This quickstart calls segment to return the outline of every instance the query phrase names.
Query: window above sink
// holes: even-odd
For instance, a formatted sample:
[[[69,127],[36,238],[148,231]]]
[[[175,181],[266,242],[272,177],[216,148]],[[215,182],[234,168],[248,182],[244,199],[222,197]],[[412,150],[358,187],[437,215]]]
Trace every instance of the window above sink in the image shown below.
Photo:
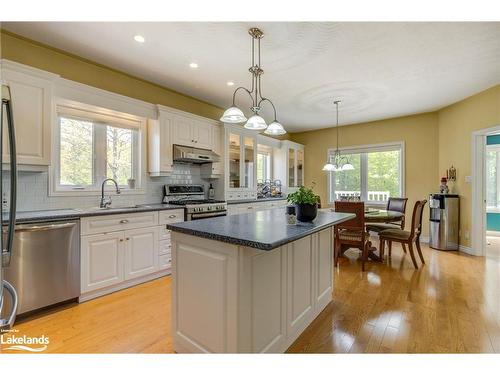
[[[58,105],[56,120],[54,126],[54,148],[51,172],[51,182],[50,195],[100,195],[101,182],[107,178],[116,179],[123,193],[144,194],[143,185],[143,153],[145,152],[144,133],[145,123],[144,119],[129,115],[94,107],[72,103],[72,105]],[[106,190],[113,190],[112,185],[106,186]]]

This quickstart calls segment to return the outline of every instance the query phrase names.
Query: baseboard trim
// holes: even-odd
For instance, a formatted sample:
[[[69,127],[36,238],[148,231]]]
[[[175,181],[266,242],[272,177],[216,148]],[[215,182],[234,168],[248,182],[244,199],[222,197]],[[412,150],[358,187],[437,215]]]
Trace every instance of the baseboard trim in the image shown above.
[[[80,303],[103,296],[111,293],[153,280],[171,274],[171,269],[169,268],[158,272],[134,279],[126,281],[116,285],[93,291],[88,292],[83,294],[78,298],[78,302]]]
[[[481,256],[482,255],[474,251],[472,247],[461,245],[459,245],[459,251],[463,252],[469,255],[477,256]],[[429,244],[429,237],[427,236],[421,236],[420,238],[420,242],[422,243]]]

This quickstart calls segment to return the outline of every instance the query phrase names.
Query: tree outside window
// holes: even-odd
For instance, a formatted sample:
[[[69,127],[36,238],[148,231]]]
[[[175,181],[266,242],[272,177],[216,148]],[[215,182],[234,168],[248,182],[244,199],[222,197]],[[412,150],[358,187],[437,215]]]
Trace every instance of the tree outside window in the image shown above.
[[[136,178],[140,175],[139,166],[139,129],[98,122],[92,120],[60,115],[59,120],[59,153],[57,169],[56,189],[63,190],[97,190],[105,178],[114,178],[121,187],[127,187],[129,178]]]

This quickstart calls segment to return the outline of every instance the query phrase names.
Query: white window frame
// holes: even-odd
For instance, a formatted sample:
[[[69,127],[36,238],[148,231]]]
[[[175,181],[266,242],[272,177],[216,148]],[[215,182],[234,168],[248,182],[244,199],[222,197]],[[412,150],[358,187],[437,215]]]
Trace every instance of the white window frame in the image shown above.
[[[96,180],[94,184],[88,187],[66,186],[59,185],[60,159],[60,117],[79,118],[83,120],[90,120],[96,123],[126,128],[137,129],[138,132],[134,147],[138,147],[138,152],[133,155],[133,170],[136,171],[134,176],[135,180],[135,188],[131,189],[127,186],[120,186],[121,194],[134,194],[141,195],[145,194],[146,170],[145,160],[146,152],[146,119],[140,117],[98,107],[66,100],[62,99],[58,99],[55,106],[53,119],[52,136],[52,161],[49,170],[49,196],[97,196],[101,194],[101,187],[102,181]],[[103,166],[94,165],[96,176],[104,175]],[[105,191],[110,192],[114,191],[114,185],[110,184],[106,184]],[[95,151],[94,160],[96,159],[96,155],[105,151],[98,148]],[[106,159],[101,155],[101,160]]]
[[[367,206],[385,207],[387,202],[371,201],[367,201],[367,183],[366,179],[367,173],[367,158],[366,153],[374,152],[393,151],[400,151],[399,167],[400,183],[400,196],[403,197],[406,195],[405,190],[405,145],[404,141],[397,142],[374,144],[356,146],[352,146],[340,148],[341,154],[361,154],[361,169],[360,173],[361,191],[361,198]],[[327,172],[327,188],[328,200],[330,204],[334,203],[332,191],[333,180],[335,177],[335,172]],[[335,153],[335,148],[329,148],[327,151],[327,160],[331,160],[331,156]]]

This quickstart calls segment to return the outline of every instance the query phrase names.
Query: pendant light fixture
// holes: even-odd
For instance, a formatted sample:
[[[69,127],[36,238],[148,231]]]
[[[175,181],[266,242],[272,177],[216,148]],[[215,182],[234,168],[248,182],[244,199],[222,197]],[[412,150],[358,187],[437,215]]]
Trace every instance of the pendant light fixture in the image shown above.
[[[234,124],[246,122],[244,127],[253,130],[265,130],[265,133],[271,135],[281,135],[286,133],[285,129],[277,120],[276,108],[271,100],[262,95],[261,82],[261,77],[264,72],[261,66],[260,51],[260,41],[265,34],[258,28],[252,28],[248,31],[252,38],[252,64],[249,70],[252,77],[252,85],[250,90],[242,86],[236,88],[233,94],[232,106],[228,108],[220,119],[222,122]],[[243,90],[250,96],[252,103],[251,110],[253,114],[248,120],[242,110],[237,107],[235,103],[236,94],[239,90]],[[268,126],[265,120],[259,114],[261,106],[264,102],[268,102],[272,106],[274,113],[274,121]],[[257,43],[257,50],[255,49]]]
[[[336,138],[337,144],[336,149],[333,155],[329,155],[327,163],[324,165],[322,170],[330,172],[335,171],[335,172],[340,171],[354,170],[354,166],[351,164],[346,156],[341,156],[339,148],[339,107],[340,99],[333,102],[336,106]]]

